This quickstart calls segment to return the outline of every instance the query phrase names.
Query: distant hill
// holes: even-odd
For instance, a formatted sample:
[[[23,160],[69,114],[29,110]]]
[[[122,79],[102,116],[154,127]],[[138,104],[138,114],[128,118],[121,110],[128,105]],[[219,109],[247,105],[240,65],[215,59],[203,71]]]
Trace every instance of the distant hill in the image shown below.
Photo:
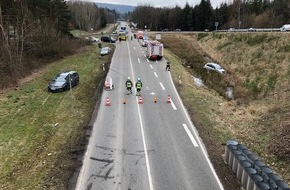
[[[135,10],[136,6],[126,5],[116,4],[102,3],[96,2],[96,5],[99,7],[103,8],[107,8],[111,10],[115,10],[115,11],[120,13],[123,14],[127,12],[133,12]]]

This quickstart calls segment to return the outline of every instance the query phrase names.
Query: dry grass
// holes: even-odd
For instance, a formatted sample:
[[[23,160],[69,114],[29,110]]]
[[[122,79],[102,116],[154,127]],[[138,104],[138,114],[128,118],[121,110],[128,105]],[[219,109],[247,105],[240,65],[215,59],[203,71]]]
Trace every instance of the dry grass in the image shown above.
[[[195,65],[186,68],[173,65],[172,73],[176,84],[180,91],[181,96],[195,123],[212,157],[215,167],[222,168],[222,163],[216,160],[216,156],[222,155],[223,147],[217,147],[217,144],[223,143],[227,140],[234,139],[244,144],[255,153],[261,157],[261,159],[286,180],[290,183],[290,169],[289,160],[290,156],[289,117],[289,107],[287,103],[289,96],[290,55],[287,44],[290,43],[290,34],[286,33],[280,34],[252,34],[211,34],[203,36],[195,35],[186,35],[178,34],[178,37],[171,35],[163,35],[162,40],[172,53],[182,58],[181,60],[169,55],[165,55],[181,66],[183,62],[192,63],[191,57],[199,57],[201,66],[209,59],[219,63],[227,70],[229,76],[220,79],[220,83],[211,82],[210,90],[195,87],[190,75],[196,75],[206,77],[200,70],[200,66]],[[222,95],[219,90],[222,86],[229,84],[233,85],[236,91],[235,95],[240,95],[247,101],[227,101],[218,94]],[[182,76],[182,85],[178,85],[178,76]],[[228,189],[235,189],[228,184],[227,183]],[[168,45],[173,41],[175,45]],[[203,78],[203,80],[211,80],[209,79]],[[220,176],[224,176],[222,172]]]

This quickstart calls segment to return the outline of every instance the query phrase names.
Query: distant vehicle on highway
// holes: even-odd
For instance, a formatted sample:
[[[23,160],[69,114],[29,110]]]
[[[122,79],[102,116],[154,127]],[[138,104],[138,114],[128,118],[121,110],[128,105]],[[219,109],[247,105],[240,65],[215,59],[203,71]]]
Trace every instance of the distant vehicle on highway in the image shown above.
[[[229,28],[229,29],[230,32],[234,32],[235,30],[235,28]]]
[[[290,24],[286,24],[282,26],[280,30],[284,32],[286,31],[290,31]]]
[[[93,36],[90,36],[85,38],[91,42],[100,42],[100,39]]]
[[[223,74],[227,73],[225,71],[219,64],[215,63],[206,63],[204,67],[204,69],[206,69],[209,73],[210,70],[215,71],[219,73]]]
[[[181,29],[175,29],[176,32],[181,32]]]
[[[137,39],[143,39],[144,35],[144,31],[138,31],[137,34]]]
[[[115,43],[116,41],[113,37],[109,36],[102,36],[101,39],[102,42]]]
[[[59,73],[49,82],[48,86],[48,90],[49,92],[53,92],[64,91],[70,89],[70,86],[75,86],[79,84],[79,74],[75,71],[70,71],[66,72]]]
[[[249,27],[248,32],[256,32],[256,29],[254,28],[250,28]]]

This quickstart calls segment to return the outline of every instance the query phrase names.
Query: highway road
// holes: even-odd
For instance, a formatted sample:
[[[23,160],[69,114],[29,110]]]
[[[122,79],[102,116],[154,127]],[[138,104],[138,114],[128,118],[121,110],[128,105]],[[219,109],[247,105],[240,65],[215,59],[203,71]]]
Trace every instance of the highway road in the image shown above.
[[[75,190],[188,190],[219,190],[223,188],[209,160],[205,150],[173,84],[170,72],[165,70],[165,61],[148,61],[145,55],[145,48],[136,40],[129,40],[116,43],[116,47],[108,74],[112,79],[114,86],[113,90],[103,92],[97,118],[94,122],[92,134],[83,161],[83,165],[79,174]],[[134,84],[139,76],[143,82],[142,95],[143,104],[139,104],[139,99],[135,94],[135,87],[132,94],[126,95],[125,81],[129,75]],[[168,95],[170,95],[172,102],[167,104]],[[110,106],[105,105],[108,97],[110,101]],[[153,101],[157,97],[157,104]]]

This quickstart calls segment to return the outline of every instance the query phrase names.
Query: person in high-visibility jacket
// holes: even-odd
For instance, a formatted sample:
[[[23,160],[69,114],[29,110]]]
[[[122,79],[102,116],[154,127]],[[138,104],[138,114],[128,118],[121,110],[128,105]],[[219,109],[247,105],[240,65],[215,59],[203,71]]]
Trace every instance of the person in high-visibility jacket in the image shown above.
[[[137,90],[137,91],[136,95],[139,96],[140,96],[141,89],[142,87],[142,83],[140,78],[139,77],[137,82],[136,82],[135,86]]]
[[[166,62],[166,70],[169,71],[170,71],[170,61],[168,59]]]
[[[131,77],[128,77],[126,83],[127,93],[129,93],[127,94],[132,93],[132,88],[133,84],[130,78]]]

